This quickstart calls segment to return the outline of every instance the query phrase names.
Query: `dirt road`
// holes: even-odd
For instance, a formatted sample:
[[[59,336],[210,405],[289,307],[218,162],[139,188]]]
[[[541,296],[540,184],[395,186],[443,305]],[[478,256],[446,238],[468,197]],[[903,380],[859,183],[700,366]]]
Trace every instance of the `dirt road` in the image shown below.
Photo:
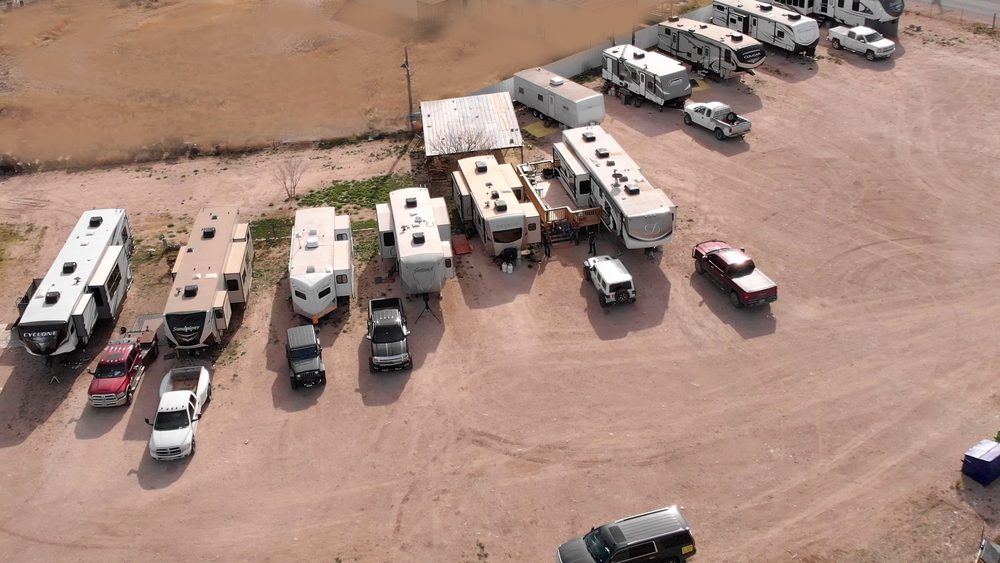
[[[821,46],[816,64],[774,54],[748,85],[712,83],[693,98],[725,100],[754,121],[748,141],[719,143],[706,131],[685,128],[678,113],[622,106],[609,99],[606,127],[680,207],[680,228],[655,262],[631,252],[621,256],[637,280],[639,300],[633,307],[602,309],[579,271],[587,246],[556,248],[552,260],[504,275],[478,252],[459,260],[460,275],[433,305],[441,323],[425,316],[413,326],[413,373],[368,375],[363,318],[356,304],[347,319],[321,328],[330,378],[325,388],[291,392],[280,338],[293,319],[283,286],[258,284],[235,338],[216,367],[217,389],[199,432],[198,455],[184,463],[154,464],[146,453],[147,428],[141,420],[155,409],[156,380],[170,365],[161,359],[129,410],[94,411],[86,406],[87,376],[70,367],[60,385],[47,385],[42,363],[13,347],[0,354],[0,490],[0,551],[27,560],[131,560],[139,553],[164,559],[401,561],[551,561],[559,543],[608,520],[676,502],[686,509],[703,561],[953,561],[970,559],[984,521],[992,535],[999,525],[996,495],[959,475],[961,453],[998,429],[996,318],[1000,313],[992,282],[1000,273],[1000,208],[995,193],[1000,133],[980,123],[1000,84],[997,44],[942,23],[919,19],[925,32],[902,36],[898,58],[883,64]],[[126,205],[149,237],[210,201],[237,202],[253,215],[280,206],[278,191],[263,178],[269,156],[225,162],[202,159],[149,168],[22,176],[0,183],[0,213],[8,223],[35,226],[23,242],[8,242],[0,298],[9,304],[34,272],[51,259],[80,210],[95,205]],[[769,308],[741,311],[692,271],[690,245],[715,236],[742,245],[780,285],[780,300]],[[406,166],[362,145],[319,154],[307,184]],[[148,268],[129,296],[126,315],[163,306],[162,270]],[[602,254],[619,251],[607,234],[597,244]],[[414,319],[423,304],[411,302],[407,313]],[[372,293],[391,292],[393,286],[375,284]]]

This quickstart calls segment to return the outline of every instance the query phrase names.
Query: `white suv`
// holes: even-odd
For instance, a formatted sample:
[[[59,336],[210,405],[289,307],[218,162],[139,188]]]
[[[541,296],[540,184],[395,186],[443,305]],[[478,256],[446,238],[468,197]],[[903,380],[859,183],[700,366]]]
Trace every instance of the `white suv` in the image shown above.
[[[607,307],[613,304],[635,303],[636,299],[636,292],[631,276],[620,260],[605,255],[588,258],[584,263],[584,275],[587,280],[591,281],[599,293],[598,297],[602,307]]]

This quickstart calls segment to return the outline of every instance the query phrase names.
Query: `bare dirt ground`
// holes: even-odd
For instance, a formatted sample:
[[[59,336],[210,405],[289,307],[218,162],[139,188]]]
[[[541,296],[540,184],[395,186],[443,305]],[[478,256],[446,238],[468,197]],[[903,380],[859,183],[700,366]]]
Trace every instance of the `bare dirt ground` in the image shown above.
[[[156,382],[172,363],[161,358],[130,409],[99,411],[87,408],[84,366],[59,366],[62,383],[51,386],[41,362],[12,347],[0,354],[0,552],[25,560],[132,560],[139,554],[160,559],[382,561],[550,561],[559,543],[611,519],[676,502],[686,508],[704,561],[954,561],[970,559],[982,528],[994,535],[1000,523],[996,493],[960,477],[960,457],[967,447],[999,430],[995,326],[1000,310],[991,281],[1000,274],[1000,206],[995,195],[1000,134],[982,121],[1000,85],[998,44],[940,21],[906,18],[925,27],[921,34],[903,35],[898,58],[881,64],[822,46],[815,64],[773,54],[758,76],[696,92],[695,100],[723,99],[754,122],[748,141],[719,143],[706,131],[685,128],[678,112],[626,107],[609,99],[606,126],[681,208],[678,235],[653,262],[634,252],[622,256],[638,282],[639,302],[633,307],[603,310],[579,273],[586,246],[558,248],[550,261],[503,275],[478,251],[458,261],[460,273],[434,305],[441,323],[425,316],[413,326],[414,371],[398,375],[370,376],[360,308],[321,329],[331,376],[327,387],[293,393],[288,384],[280,338],[293,319],[280,279],[258,283],[239,329],[215,366],[217,391],[200,430],[198,454],[182,463],[158,464],[148,458],[144,418],[156,408]],[[173,164],[15,177],[0,183],[0,216],[25,237],[8,236],[0,273],[0,300],[9,303],[51,260],[81,209],[107,205],[126,206],[144,237],[182,228],[204,202],[237,203],[250,215],[287,211],[266,170],[282,153],[228,160],[198,159]],[[781,299],[769,308],[740,312],[691,269],[689,246],[715,236],[743,245],[781,285]],[[306,153],[313,164],[304,185],[407,168],[375,144]],[[122,318],[160,309],[165,298],[164,264],[143,264]],[[280,271],[285,264],[260,260],[257,267]],[[392,285],[374,284],[365,293],[392,292]],[[607,236],[598,251],[618,252]],[[411,322],[422,307],[409,303]]]

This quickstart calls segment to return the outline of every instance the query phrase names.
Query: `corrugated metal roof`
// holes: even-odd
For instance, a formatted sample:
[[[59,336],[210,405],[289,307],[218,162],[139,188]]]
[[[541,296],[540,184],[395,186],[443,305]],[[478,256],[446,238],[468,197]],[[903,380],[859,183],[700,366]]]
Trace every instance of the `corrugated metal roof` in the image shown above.
[[[467,97],[421,102],[420,106],[426,157],[501,149],[523,146],[523,140],[509,93],[502,92]]]

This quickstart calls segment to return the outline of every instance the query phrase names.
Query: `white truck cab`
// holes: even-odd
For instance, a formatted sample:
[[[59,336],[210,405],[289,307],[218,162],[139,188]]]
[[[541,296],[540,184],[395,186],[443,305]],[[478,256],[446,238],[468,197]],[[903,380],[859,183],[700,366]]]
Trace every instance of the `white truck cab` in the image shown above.
[[[896,48],[894,42],[885,38],[878,32],[868,27],[860,26],[849,28],[845,26],[839,26],[830,29],[828,36],[834,48],[838,50],[844,48],[865,55],[866,59],[870,61],[881,58],[889,58],[894,52]]]
[[[587,258],[584,263],[584,277],[594,285],[598,292],[599,301],[602,307],[607,307],[613,304],[635,303],[636,299],[636,292],[632,277],[620,260],[605,255]]]
[[[195,437],[204,406],[211,400],[211,386],[210,375],[206,367],[192,366],[172,369],[164,378],[160,388],[160,401],[153,423],[148,418],[144,421],[153,428],[149,443],[150,456],[157,460],[177,460],[195,453]]]

